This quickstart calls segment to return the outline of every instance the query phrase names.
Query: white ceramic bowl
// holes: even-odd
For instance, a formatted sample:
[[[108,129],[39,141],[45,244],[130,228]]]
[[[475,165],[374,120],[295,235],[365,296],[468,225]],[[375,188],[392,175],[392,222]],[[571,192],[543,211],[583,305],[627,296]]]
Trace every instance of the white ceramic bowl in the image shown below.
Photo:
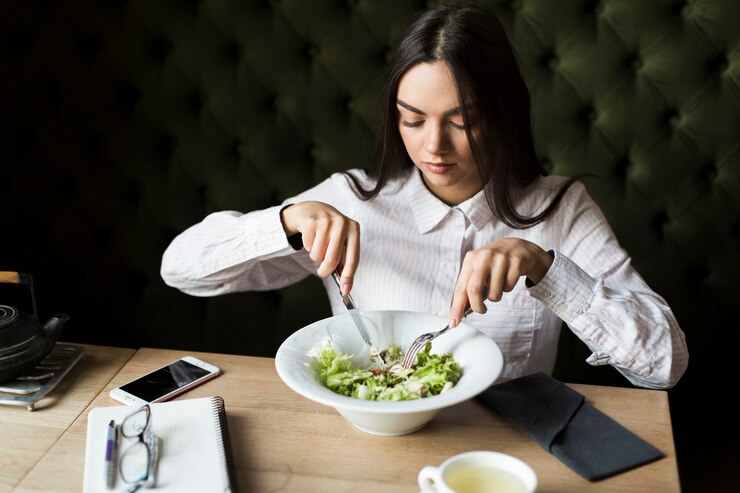
[[[464,322],[435,339],[432,344],[431,353],[452,353],[454,358],[462,367],[462,375],[456,386],[443,394],[411,401],[388,402],[366,401],[336,394],[319,382],[313,369],[313,358],[308,353],[320,346],[328,337],[338,351],[355,355],[353,362],[359,366],[368,367],[367,347],[363,342],[349,315],[345,314],[321,320],[302,328],[286,339],[277,351],[275,363],[279,376],[294,391],[311,400],[333,407],[358,429],[371,434],[387,436],[408,434],[420,429],[442,409],[472,398],[494,383],[501,371],[503,364],[502,353],[494,341]],[[394,342],[405,351],[415,337],[425,332],[440,330],[449,322],[446,318],[420,312],[383,310],[361,312],[372,339],[380,349]]]

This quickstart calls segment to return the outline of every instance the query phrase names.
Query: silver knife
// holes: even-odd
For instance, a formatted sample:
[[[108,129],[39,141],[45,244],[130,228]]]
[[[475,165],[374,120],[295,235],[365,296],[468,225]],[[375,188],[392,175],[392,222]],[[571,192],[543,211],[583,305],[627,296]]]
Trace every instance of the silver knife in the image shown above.
[[[349,294],[345,295],[341,294],[340,279],[339,275],[336,271],[332,273],[332,277],[340,291],[340,296],[350,315],[363,340],[370,348],[371,352],[376,353],[376,362],[381,370],[385,370],[385,363],[378,353],[370,337],[364,322],[353,300]]]

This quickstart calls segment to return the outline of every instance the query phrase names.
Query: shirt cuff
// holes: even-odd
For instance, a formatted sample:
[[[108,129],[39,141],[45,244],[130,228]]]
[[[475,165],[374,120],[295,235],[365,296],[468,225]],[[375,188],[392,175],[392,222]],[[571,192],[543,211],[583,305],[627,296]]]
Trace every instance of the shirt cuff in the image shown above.
[[[542,280],[528,290],[532,296],[547,306],[563,320],[567,323],[582,313],[592,296],[597,283],[595,279],[588,274],[572,261],[558,252],[554,252],[554,261]]]
[[[250,258],[270,257],[291,247],[290,246],[285,233],[279,213],[279,207],[272,207],[261,211],[256,211],[246,215],[242,216],[242,226],[245,237],[250,239],[244,243],[245,250]]]
[[[290,245],[295,251],[299,251],[303,249],[302,235],[300,232],[294,234],[290,236],[287,236],[287,240]],[[282,223],[282,211],[294,204],[287,204],[281,208],[279,212],[279,216],[281,221],[281,226],[285,227]]]

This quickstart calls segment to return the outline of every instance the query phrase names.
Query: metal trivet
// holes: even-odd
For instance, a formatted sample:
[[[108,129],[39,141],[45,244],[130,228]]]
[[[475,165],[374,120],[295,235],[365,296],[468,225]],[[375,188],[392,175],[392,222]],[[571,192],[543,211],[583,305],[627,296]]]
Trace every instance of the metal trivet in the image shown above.
[[[35,403],[56,387],[56,386],[69,371],[81,358],[84,353],[84,347],[79,345],[56,343],[51,352],[32,370],[25,375],[18,377],[16,380],[0,384],[0,404],[25,405],[28,411],[33,411]]]

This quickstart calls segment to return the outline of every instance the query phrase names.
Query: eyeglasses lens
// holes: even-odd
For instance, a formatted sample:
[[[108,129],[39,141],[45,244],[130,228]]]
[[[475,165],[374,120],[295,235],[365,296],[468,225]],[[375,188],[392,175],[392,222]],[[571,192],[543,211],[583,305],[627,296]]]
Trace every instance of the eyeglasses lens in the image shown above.
[[[127,448],[121,457],[120,464],[120,473],[125,482],[130,483],[137,483],[147,481],[149,473],[149,450],[145,442],[139,441]]]
[[[129,438],[136,437],[144,432],[149,422],[150,411],[148,407],[142,407],[141,409],[126,417],[121,426],[121,432],[123,436]]]

